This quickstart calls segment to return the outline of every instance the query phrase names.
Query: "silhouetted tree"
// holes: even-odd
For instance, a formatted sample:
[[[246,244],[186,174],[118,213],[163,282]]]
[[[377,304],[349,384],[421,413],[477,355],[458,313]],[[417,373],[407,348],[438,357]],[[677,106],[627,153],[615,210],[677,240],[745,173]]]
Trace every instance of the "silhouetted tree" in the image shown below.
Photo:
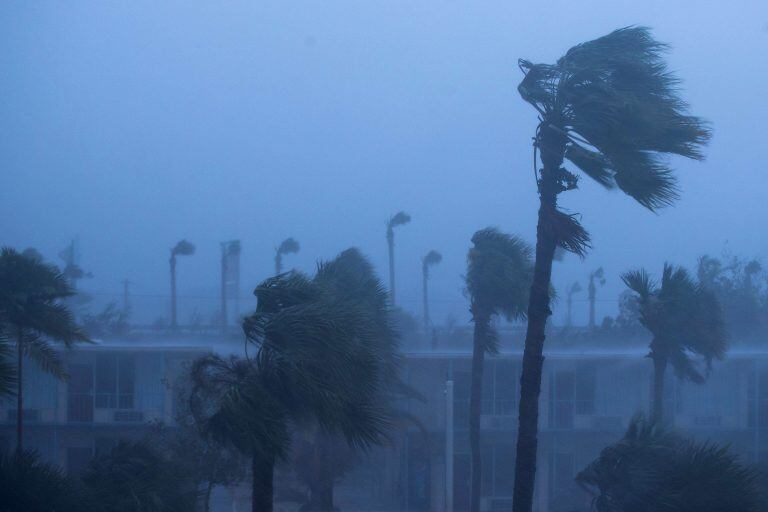
[[[187,475],[176,465],[159,451],[146,442],[131,442],[121,441],[110,453],[101,455],[92,460],[82,475],[82,479],[97,505],[93,510],[101,512],[188,512],[194,508],[197,497],[197,490]]]
[[[5,333],[0,330],[0,397],[12,394],[17,384],[16,377],[16,367],[13,361],[13,352],[12,347]]]
[[[69,283],[57,268],[38,259],[25,256],[10,248],[4,248],[0,253],[0,332],[16,343],[17,363],[16,367],[17,431],[17,451],[23,450],[23,364],[25,356],[33,360],[46,372],[60,378],[66,377],[62,359],[51,342],[61,343],[65,348],[71,348],[78,342],[88,341],[88,337],[76,324],[69,309],[62,301],[75,294]]]
[[[538,408],[541,381],[546,320],[551,313],[549,291],[553,258],[557,245],[581,255],[589,245],[589,236],[575,217],[560,210],[557,205],[558,196],[563,192],[577,188],[578,177],[561,165],[566,158],[585,174],[607,188],[617,187],[651,210],[670,204],[677,196],[674,175],[663,159],[664,154],[676,154],[695,159],[703,158],[699,148],[708,141],[710,133],[700,120],[687,114],[687,107],[678,94],[677,79],[667,69],[661,55],[668,48],[653,39],[647,28],[631,27],[617,30],[606,36],[573,47],[553,65],[518,61],[525,77],[517,89],[523,98],[536,109],[540,117],[535,138],[535,151],[541,155],[542,167],[536,171],[540,205],[538,217],[534,280],[531,290],[523,363],[513,506],[515,512],[531,512],[536,469]]]
[[[700,356],[709,372],[713,359],[723,359],[727,346],[720,306],[715,296],[694,280],[684,268],[665,264],[660,284],[655,283],[644,269],[628,272],[622,276],[624,282],[639,298],[640,323],[652,334],[649,356],[654,363],[653,392],[653,421],[662,423],[665,372],[668,364],[672,365],[678,378],[696,383],[704,382],[705,376],[692,360],[692,356]]]
[[[393,306],[396,304],[395,297],[395,270],[394,247],[394,229],[395,227],[407,224],[411,221],[410,215],[402,211],[400,211],[389,219],[387,223],[387,230],[386,235],[388,247],[389,271],[389,286],[390,300]]]
[[[493,316],[502,315],[511,320],[524,317],[532,276],[532,251],[529,245],[520,239],[500,232],[493,228],[486,228],[475,233],[472,238],[473,247],[468,252],[466,284],[471,303],[470,309],[474,326],[474,334],[471,379],[469,427],[471,458],[471,491],[470,512],[480,512],[481,476],[480,422],[485,353],[496,354],[498,350],[498,340],[496,331],[492,324]]]
[[[70,477],[58,466],[41,461],[35,452],[25,450],[13,454],[0,452],[0,509],[4,512],[80,512],[88,510],[98,510],[86,489],[75,479]]]
[[[643,512],[652,511],[697,512],[755,512],[765,510],[765,503],[757,484],[758,472],[750,466],[745,465],[726,447],[709,442],[697,442],[683,438],[657,424],[642,417],[635,417],[622,440],[602,450],[600,456],[577,475],[576,481],[593,495],[593,507],[598,512]]]
[[[595,329],[596,325],[595,316],[595,307],[597,287],[595,283],[596,281],[602,287],[605,283],[604,272],[602,267],[601,267],[589,273],[588,289],[589,311],[588,327],[591,329]]]
[[[290,237],[281,242],[277,249],[276,247],[275,262],[275,272],[277,276],[283,272],[282,267],[282,259],[283,255],[297,253],[300,251],[300,246],[299,242],[294,239]]]
[[[439,264],[442,260],[442,256],[438,251],[430,250],[425,256],[422,261],[423,293],[423,318],[425,333],[428,331],[431,324],[429,313],[428,288],[429,272],[429,267]]]
[[[177,318],[177,298],[176,275],[176,257],[180,255],[193,255],[195,252],[195,246],[185,239],[181,239],[171,250],[171,254],[169,262],[170,266],[171,305],[171,327],[175,329],[178,327]]]

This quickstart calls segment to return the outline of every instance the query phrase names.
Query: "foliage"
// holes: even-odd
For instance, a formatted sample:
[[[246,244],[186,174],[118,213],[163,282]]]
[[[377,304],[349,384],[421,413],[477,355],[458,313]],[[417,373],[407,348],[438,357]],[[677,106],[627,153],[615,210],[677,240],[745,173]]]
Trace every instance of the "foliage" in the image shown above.
[[[423,265],[425,269],[432,266],[439,264],[443,259],[441,253],[435,250],[430,250],[423,259]]]
[[[195,252],[195,246],[191,243],[185,239],[181,239],[171,250],[171,256],[182,255],[193,255]]]
[[[411,216],[407,213],[403,211],[400,211],[390,218],[387,224],[388,229],[390,230],[395,227],[402,225],[408,224],[411,220]]]
[[[281,242],[276,252],[281,255],[286,254],[297,253],[300,249],[300,245],[298,241],[291,237],[289,237]]]
[[[509,320],[524,318],[533,274],[532,251],[529,245],[520,238],[503,233],[494,228],[486,228],[475,233],[472,238],[473,246],[468,253],[466,282],[467,292],[470,298],[473,317],[480,316],[487,318],[497,315],[503,315]],[[497,351],[497,339],[494,329],[489,325],[486,350],[492,353]]]
[[[750,260],[726,254],[721,259],[705,255],[698,259],[697,276],[701,284],[718,298],[722,305],[725,320],[730,332],[736,332],[740,334],[751,333],[768,325],[768,305],[766,301],[768,290],[762,277],[762,267],[758,260]]]
[[[727,344],[721,309],[716,297],[694,280],[684,268],[665,264],[661,281],[658,285],[644,269],[630,271],[622,276],[623,282],[638,296],[641,324],[652,333],[649,357],[662,359],[671,363],[679,378],[699,383],[704,381],[705,376],[692,360],[692,356],[700,357],[709,371],[712,360],[724,358]]]
[[[127,334],[129,330],[128,318],[128,314],[114,302],[110,302],[98,313],[85,315],[82,319],[83,328],[91,337],[118,336]]]
[[[88,493],[76,480],[67,476],[61,468],[41,461],[38,455],[32,451],[24,451],[13,454],[0,454],[0,512],[49,512],[53,509],[57,512],[77,512],[93,510]]]
[[[765,509],[757,483],[758,473],[752,468],[743,464],[725,447],[709,442],[702,443],[686,439],[638,415],[631,423],[625,435],[619,442],[602,450],[600,456],[577,475],[576,481],[594,495],[593,505],[597,512],[645,512],[650,511],[689,512],[754,512]]]
[[[103,512],[186,512],[193,510],[198,492],[190,481],[177,472],[177,467],[161,453],[146,442],[129,442],[121,441],[109,454],[100,456],[92,460],[82,477],[83,482],[89,489],[98,506],[94,509]]]
[[[688,106],[678,95],[679,80],[668,69],[662,57],[669,47],[654,40],[646,27],[626,27],[594,40],[574,46],[554,64],[534,64],[525,60],[518,61],[525,77],[518,87],[520,95],[539,112],[542,121],[538,130],[557,134],[564,145],[564,157],[584,174],[607,189],[619,188],[651,211],[670,204],[678,197],[675,177],[663,155],[674,154],[694,159],[702,159],[701,147],[709,141],[710,133],[705,123],[688,113]],[[549,220],[561,246],[580,255],[588,245],[589,238],[575,217],[557,210]],[[561,167],[554,178],[557,183],[557,193],[578,187],[578,177]],[[553,147],[545,147],[537,133],[537,141],[543,154],[553,151]]]
[[[13,353],[8,340],[4,333],[0,330],[0,397],[12,394],[17,383],[16,366],[13,361]]]
[[[74,295],[74,291],[65,277],[55,266],[47,264],[36,258],[27,257],[10,248],[4,248],[0,253],[0,330],[8,337],[21,344],[25,355],[37,362],[43,370],[59,377],[65,377],[63,364],[58,353],[50,343],[50,339],[61,343],[67,348],[73,347],[77,342],[88,341],[86,333],[77,326],[69,309],[62,301]]]

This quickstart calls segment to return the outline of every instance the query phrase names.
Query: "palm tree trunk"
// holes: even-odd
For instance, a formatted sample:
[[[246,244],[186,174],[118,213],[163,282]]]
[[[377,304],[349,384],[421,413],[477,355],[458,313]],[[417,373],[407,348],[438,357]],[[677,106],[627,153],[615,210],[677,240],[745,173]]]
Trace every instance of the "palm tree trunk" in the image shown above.
[[[171,327],[175,329],[177,326],[177,307],[176,284],[176,258],[173,254],[170,259],[170,276],[171,298]]]
[[[204,512],[210,512],[210,500],[212,492],[213,484],[212,480],[209,479],[207,483],[205,492],[204,493]]]
[[[652,416],[652,420],[657,424],[661,424],[664,419],[664,394],[665,374],[667,363],[666,358],[657,356],[653,358],[654,370],[653,393]]]
[[[282,256],[279,251],[278,253],[277,251],[275,258],[275,275],[280,275],[282,272]]]
[[[480,315],[474,315],[474,334],[470,400],[469,430],[471,457],[471,485],[470,512],[480,512],[480,508],[482,477],[482,465],[480,439],[480,428],[482,397],[482,388],[484,368],[484,362],[490,318],[485,314]]]
[[[536,254],[533,279],[529,301],[527,330],[524,348],[520,386],[519,422],[516,452],[513,503],[513,512],[532,512],[537,459],[539,399],[544,359],[543,355],[546,321],[551,314],[549,292],[553,259],[558,240],[551,226],[556,213],[557,195],[561,190],[557,175],[564,157],[566,139],[562,134],[542,124],[539,140],[543,165],[539,182],[540,208],[538,214]]]
[[[427,333],[429,329],[430,321],[429,316],[428,293],[428,269],[427,265],[423,265],[423,318],[425,333]]]
[[[17,335],[17,350],[18,354],[17,381],[17,417],[16,421],[17,433],[17,440],[16,453],[20,455],[23,450],[23,330],[19,327]]]
[[[390,227],[387,232],[388,255],[389,263],[389,274],[390,300],[392,305],[395,306],[395,290],[394,247],[394,234],[392,228]]]
[[[272,512],[273,508],[273,491],[274,469],[274,459],[261,457],[255,453],[252,458],[252,512]]]

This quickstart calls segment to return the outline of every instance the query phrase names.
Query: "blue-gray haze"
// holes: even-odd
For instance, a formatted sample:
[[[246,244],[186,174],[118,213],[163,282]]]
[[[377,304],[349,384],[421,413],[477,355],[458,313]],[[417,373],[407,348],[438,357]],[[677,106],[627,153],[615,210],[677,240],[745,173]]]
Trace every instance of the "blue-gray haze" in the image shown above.
[[[243,296],[273,270],[273,247],[291,235],[302,243],[301,253],[285,257],[285,265],[311,272],[317,260],[357,245],[386,276],[385,221],[399,209],[411,213],[414,222],[397,230],[398,294],[404,308],[420,313],[420,258],[433,247],[445,258],[432,272],[433,318],[467,319],[461,279],[473,231],[491,224],[533,240],[537,205],[532,166],[531,140],[537,115],[517,94],[518,58],[552,62],[572,45],[630,24],[650,25],[658,39],[671,43],[670,65],[683,79],[684,94],[695,113],[712,121],[715,135],[704,163],[676,160],[683,194],[677,206],[653,215],[619,192],[609,193],[586,181],[580,191],[562,196],[568,210],[581,213],[595,244],[585,262],[571,256],[555,267],[554,282],[560,289],[602,264],[609,280],[600,293],[598,316],[615,313],[620,271],[641,264],[658,273],[664,260],[692,266],[699,254],[723,252],[766,257],[765,122],[768,116],[768,1],[521,2],[501,1],[259,1],[241,2],[2,2],[0,17],[0,244],[22,248],[34,245],[52,261],[73,236],[80,240],[81,266],[95,275],[80,284],[102,302],[120,299],[122,278],[130,279],[145,322],[167,314],[168,249],[183,236],[197,244],[197,254],[179,260],[179,286],[184,322],[195,307],[203,317],[217,308],[219,241],[240,238],[243,245]],[[585,304],[577,301],[576,321],[585,322]],[[563,321],[562,302],[554,320]]]

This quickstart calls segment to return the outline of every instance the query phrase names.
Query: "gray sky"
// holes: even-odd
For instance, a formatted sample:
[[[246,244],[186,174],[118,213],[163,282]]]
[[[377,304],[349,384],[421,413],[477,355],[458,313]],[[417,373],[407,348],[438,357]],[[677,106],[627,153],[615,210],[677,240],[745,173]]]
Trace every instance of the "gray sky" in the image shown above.
[[[619,192],[609,193],[584,180],[582,190],[564,195],[563,205],[582,214],[595,245],[585,262],[571,256],[556,268],[553,282],[561,288],[601,264],[609,277],[597,313],[614,314],[619,272],[642,264],[657,273],[665,259],[691,266],[700,253],[720,253],[726,245],[736,254],[766,256],[764,165],[758,157],[766,145],[764,122],[768,115],[768,2],[761,0],[735,2],[647,0],[640,2],[380,1],[262,2],[2,2],[0,13],[0,245],[35,246],[52,260],[74,235],[80,238],[82,266],[96,276],[82,285],[103,300],[120,293],[120,280],[130,278],[138,295],[166,295],[168,249],[182,236],[197,244],[198,253],[179,262],[180,295],[208,298],[195,303],[204,316],[217,306],[219,240],[242,239],[244,295],[273,270],[273,247],[289,235],[301,241],[302,253],[286,257],[286,265],[311,272],[316,262],[350,246],[360,247],[386,276],[385,220],[400,208],[412,214],[414,222],[397,230],[398,292],[404,308],[420,313],[420,258],[431,248],[442,251],[445,261],[433,271],[434,319],[441,322],[451,312],[463,322],[467,306],[461,293],[466,251],[473,231],[491,224],[533,240],[537,199],[533,180],[531,141],[537,115],[517,94],[518,57],[551,63],[572,45],[633,23],[652,27],[657,38],[674,46],[668,61],[684,80],[685,95],[695,112],[713,122],[715,135],[705,163],[676,160],[683,195],[677,206],[653,215]],[[153,316],[167,315],[165,297],[146,298],[158,311]],[[580,302],[576,319],[586,316]]]

